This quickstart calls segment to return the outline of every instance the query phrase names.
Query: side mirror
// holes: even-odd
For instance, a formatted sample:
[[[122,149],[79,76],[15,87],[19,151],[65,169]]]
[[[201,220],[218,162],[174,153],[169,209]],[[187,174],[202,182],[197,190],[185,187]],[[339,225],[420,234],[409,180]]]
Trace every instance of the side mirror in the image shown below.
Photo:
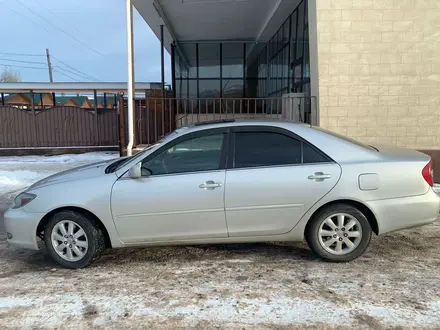
[[[136,164],[129,169],[129,174],[130,178],[135,179],[140,179],[142,177],[142,173],[141,168],[142,164],[141,162],[137,164]]]

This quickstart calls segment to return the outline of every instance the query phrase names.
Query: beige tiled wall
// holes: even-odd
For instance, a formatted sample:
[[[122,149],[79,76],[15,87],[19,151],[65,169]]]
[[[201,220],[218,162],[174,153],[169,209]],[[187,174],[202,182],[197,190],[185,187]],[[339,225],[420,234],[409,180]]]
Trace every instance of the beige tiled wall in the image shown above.
[[[440,148],[440,0],[316,0],[317,12],[318,61],[320,104],[320,125],[364,142],[375,143],[388,143],[420,149],[431,149]]]

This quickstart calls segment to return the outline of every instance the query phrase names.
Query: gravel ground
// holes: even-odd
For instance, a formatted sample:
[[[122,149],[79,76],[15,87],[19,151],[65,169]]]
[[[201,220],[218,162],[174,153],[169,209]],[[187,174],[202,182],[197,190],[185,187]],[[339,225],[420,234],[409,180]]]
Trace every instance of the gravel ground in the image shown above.
[[[33,329],[40,328],[83,329],[93,328],[120,329],[351,329],[440,329],[440,223],[424,227],[374,238],[368,251],[362,258],[347,264],[324,263],[314,257],[304,244],[251,244],[184,247],[164,247],[110,250],[89,268],[80,270],[69,270],[58,268],[43,251],[18,250],[7,245],[4,235],[0,235],[0,329]]]

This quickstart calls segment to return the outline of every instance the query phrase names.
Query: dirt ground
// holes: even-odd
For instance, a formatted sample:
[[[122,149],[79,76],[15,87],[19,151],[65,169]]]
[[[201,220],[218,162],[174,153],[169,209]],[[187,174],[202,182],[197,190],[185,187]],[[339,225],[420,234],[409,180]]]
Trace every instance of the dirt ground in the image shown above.
[[[81,329],[95,328],[112,329],[374,329],[440,329],[440,223],[424,227],[374,238],[367,253],[356,261],[344,264],[325,263],[315,258],[304,244],[265,244],[201,246],[111,250],[89,268],[81,270],[61,269],[50,260],[45,251],[18,250],[8,246],[4,234],[0,234],[0,329],[36,329],[40,328]]]

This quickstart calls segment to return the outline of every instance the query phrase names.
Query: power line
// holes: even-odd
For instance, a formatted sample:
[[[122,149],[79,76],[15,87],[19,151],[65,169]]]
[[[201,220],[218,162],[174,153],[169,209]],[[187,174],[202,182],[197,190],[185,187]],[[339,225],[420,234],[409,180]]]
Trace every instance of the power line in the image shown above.
[[[31,64],[41,64],[45,65],[47,64],[43,62],[29,61],[17,60],[4,58],[0,58],[1,61],[6,61],[15,62]]]
[[[80,74],[74,71],[60,67],[61,66],[53,66],[54,69],[57,68],[60,70],[65,71],[63,72],[68,72],[79,77],[83,79],[96,81],[99,82],[97,79],[92,79],[87,76],[84,74]]]
[[[53,71],[58,73],[73,80],[77,82],[82,82],[78,80],[66,74],[65,74],[62,72],[55,69]]]
[[[12,53],[4,52],[0,52],[1,55],[5,55],[20,56],[46,56],[41,54],[36,54],[20,53]]]
[[[98,81],[99,83],[99,80],[92,77],[80,71],[81,70],[74,69],[75,71],[63,68],[59,66],[54,66],[54,68],[58,68],[61,70],[69,72],[80,77],[84,79]],[[45,65],[47,64],[43,62],[29,61],[17,60],[5,58],[0,58],[0,61],[15,62],[19,63],[34,64],[38,64]],[[67,66],[72,67],[58,59],[57,60]]]
[[[76,31],[84,37],[90,39],[93,43],[101,48],[106,48],[104,47],[92,39],[80,30],[73,25],[68,23],[65,19],[61,17],[51,9],[43,4],[38,0],[33,0],[35,1],[42,7],[51,13],[56,17],[63,21],[63,24],[68,26]]]
[[[58,30],[62,32],[76,41],[88,49],[105,58],[106,58],[115,64],[119,66],[122,66],[105,55],[96,50],[74,36],[67,32],[63,29],[54,24],[43,16],[38,13],[19,0],[16,0],[16,1],[35,15],[48,23]]]
[[[8,5],[8,4],[4,2],[1,4],[3,4],[11,10],[23,17],[27,20],[31,22],[37,26],[43,29],[47,32],[53,35],[58,39],[63,42],[64,42],[72,47],[76,49],[77,47],[74,45],[61,38],[57,35],[43,26],[37,23],[33,20],[24,15],[20,12],[13,8]]]
[[[52,54],[52,58],[63,64],[73,70],[89,78],[90,79],[98,81],[100,80],[95,78],[94,77],[87,74],[66,63],[61,60],[55,56],[53,55]]]
[[[19,15],[23,17],[37,26],[43,29],[47,32],[51,34],[61,41],[65,43],[74,48],[78,48],[76,46],[70,43],[51,31],[45,27],[39,24],[33,20],[24,15],[20,12],[8,5],[7,3],[3,2],[4,5]],[[31,54],[15,53],[8,53],[0,52],[0,54],[5,54],[21,56],[25,56],[29,55],[34,56],[46,56],[44,55]],[[81,73],[83,73],[82,72],[65,63],[58,59],[56,59],[65,65]],[[100,81],[90,76],[89,75],[90,79]]]
[[[34,69],[47,70],[47,68],[36,67],[26,66],[17,65],[3,64],[0,63],[0,66],[9,67],[16,67],[21,68]]]

